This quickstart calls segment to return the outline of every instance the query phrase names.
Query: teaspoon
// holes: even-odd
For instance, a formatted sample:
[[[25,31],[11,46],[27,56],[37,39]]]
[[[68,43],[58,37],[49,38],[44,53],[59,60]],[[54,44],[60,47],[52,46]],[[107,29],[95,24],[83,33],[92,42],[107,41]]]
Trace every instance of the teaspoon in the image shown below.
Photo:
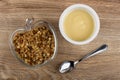
[[[104,51],[109,47],[105,44],[104,44],[92,52],[86,55],[80,59],[76,61],[67,61],[63,62],[59,68],[59,72],[61,73],[65,73],[71,71],[75,66],[77,64],[80,62],[85,60],[91,57]]]

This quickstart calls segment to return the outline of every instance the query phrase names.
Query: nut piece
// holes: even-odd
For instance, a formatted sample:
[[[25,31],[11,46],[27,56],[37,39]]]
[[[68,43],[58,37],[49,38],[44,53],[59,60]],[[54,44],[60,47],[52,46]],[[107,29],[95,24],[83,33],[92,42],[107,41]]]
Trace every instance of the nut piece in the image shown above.
[[[37,27],[36,27],[29,31],[22,33],[18,33],[14,36],[13,40],[14,48],[15,46],[15,51],[16,51],[19,58],[23,60],[26,64],[33,66],[35,66],[35,65],[44,63],[44,61],[48,60],[51,56],[52,58],[53,52],[54,54],[54,49],[55,45],[53,33],[46,27],[44,26],[39,26]]]

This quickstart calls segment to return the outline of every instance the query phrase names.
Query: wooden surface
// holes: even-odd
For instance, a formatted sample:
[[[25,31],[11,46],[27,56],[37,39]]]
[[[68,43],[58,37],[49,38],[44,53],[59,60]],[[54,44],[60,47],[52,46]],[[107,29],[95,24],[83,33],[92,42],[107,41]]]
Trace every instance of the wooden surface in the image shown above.
[[[120,80],[120,0],[0,0],[0,80]],[[36,21],[37,20],[39,19],[46,20],[52,23],[54,26],[57,33],[59,43],[58,47],[58,51],[57,55],[54,60],[47,64],[47,65],[34,69],[30,69],[21,64],[10,52],[8,40],[9,40],[9,34],[15,30],[19,27],[24,27],[25,25],[25,19],[30,17],[34,17]],[[61,35],[59,31],[58,25],[59,17],[63,10],[70,5],[80,3],[89,5],[90,6],[95,9],[99,16],[100,17],[101,25],[100,31],[96,39],[92,42],[86,45],[80,46],[73,45],[66,41]],[[60,63],[66,60],[75,60],[81,58],[81,57],[97,47],[105,43],[109,45],[109,49],[105,52],[104,53],[91,58],[77,65],[76,69],[69,73],[65,74],[60,74],[58,71],[58,67]]]

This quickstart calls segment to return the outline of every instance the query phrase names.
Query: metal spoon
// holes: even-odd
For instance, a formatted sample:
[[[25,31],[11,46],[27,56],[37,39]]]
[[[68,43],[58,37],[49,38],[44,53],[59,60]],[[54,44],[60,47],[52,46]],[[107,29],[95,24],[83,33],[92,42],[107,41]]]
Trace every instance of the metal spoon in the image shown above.
[[[60,74],[61,73],[65,73],[70,71],[74,68],[76,64],[87,59],[88,58],[100,53],[106,50],[108,46],[105,44],[104,44],[92,52],[86,55],[80,59],[76,61],[66,61],[62,63],[59,69]]]

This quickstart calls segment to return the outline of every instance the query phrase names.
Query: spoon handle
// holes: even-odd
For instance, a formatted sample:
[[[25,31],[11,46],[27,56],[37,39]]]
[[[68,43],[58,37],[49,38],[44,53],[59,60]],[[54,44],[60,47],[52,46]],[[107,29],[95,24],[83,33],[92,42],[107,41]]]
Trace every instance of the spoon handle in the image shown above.
[[[79,60],[75,62],[75,64],[84,60],[91,57],[104,51],[109,47],[105,44],[104,44],[92,52],[86,55],[82,58]]]

